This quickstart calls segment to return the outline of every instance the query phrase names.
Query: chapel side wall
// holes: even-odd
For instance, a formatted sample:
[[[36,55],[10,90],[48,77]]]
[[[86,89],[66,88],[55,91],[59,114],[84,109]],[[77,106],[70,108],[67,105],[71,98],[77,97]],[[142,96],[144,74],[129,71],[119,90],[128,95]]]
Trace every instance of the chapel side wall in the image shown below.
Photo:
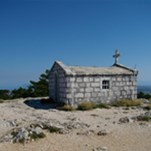
[[[64,70],[59,66],[60,65],[55,64],[51,71],[49,75],[49,97],[53,99],[58,102],[66,103],[67,98],[66,97],[66,78]],[[57,77],[57,81],[56,83],[56,79]],[[57,94],[57,98],[56,100],[56,96]],[[57,86],[56,85],[57,83]],[[56,89],[57,88],[57,91]]]
[[[74,104],[76,105],[82,103],[80,102],[90,101],[98,103],[102,102],[103,103],[109,103],[115,101],[119,99],[133,99],[137,98],[137,96],[136,77],[133,75],[114,75],[116,76],[110,75],[112,76],[106,75],[108,76],[84,76],[68,77],[66,78],[67,84],[66,93],[66,97],[68,101],[70,104]],[[109,80],[110,82],[110,89],[102,89],[102,81],[104,80]]]

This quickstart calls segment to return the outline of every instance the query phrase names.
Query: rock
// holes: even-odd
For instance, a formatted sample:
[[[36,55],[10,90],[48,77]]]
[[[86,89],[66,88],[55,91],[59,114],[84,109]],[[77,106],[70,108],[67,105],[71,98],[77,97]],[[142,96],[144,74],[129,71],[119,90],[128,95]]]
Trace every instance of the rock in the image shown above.
[[[0,142],[6,142],[19,143],[17,142],[23,143],[27,143],[33,140],[37,140],[36,139],[45,137],[45,134],[43,132],[42,128],[41,128],[37,126],[35,125],[37,124],[32,124],[26,127],[18,128],[15,129],[10,133],[0,139]]]
[[[28,130],[24,129],[26,128],[22,128],[17,132],[16,133],[16,137],[15,135],[13,136],[14,140],[14,142],[26,142],[24,141],[29,140],[29,134]]]
[[[69,130],[65,129],[60,129],[59,134],[69,134]]]
[[[149,112],[144,113],[144,117],[145,116],[151,117],[151,111],[147,111]]]
[[[100,130],[97,134],[99,136],[104,136],[108,134],[109,132],[107,130],[103,129],[104,130]]]
[[[99,147],[91,150],[94,151],[109,151],[107,147],[105,145],[104,147]]]
[[[10,134],[9,134],[5,136],[0,140],[0,142],[7,142],[12,143],[13,141],[13,136]]]
[[[130,121],[128,117],[123,117],[119,119],[119,122],[122,123],[129,123]]]
[[[84,123],[76,122],[67,122],[69,123],[64,123],[63,126],[64,127],[67,129],[71,130],[74,129],[87,128],[91,126],[89,125]]]
[[[92,130],[87,130],[89,131],[81,132],[77,132],[77,135],[83,135],[87,136],[93,134],[95,132]]]
[[[36,133],[35,134],[39,135],[39,134],[43,132],[43,131],[40,127],[37,127],[31,131]]]
[[[149,112],[145,112],[144,114],[141,114],[138,116],[133,117],[132,119],[138,121],[151,121],[151,111],[147,111]]]
[[[5,120],[1,120],[0,122],[0,126],[3,127],[16,127],[17,126],[16,121],[8,121],[4,119]]]

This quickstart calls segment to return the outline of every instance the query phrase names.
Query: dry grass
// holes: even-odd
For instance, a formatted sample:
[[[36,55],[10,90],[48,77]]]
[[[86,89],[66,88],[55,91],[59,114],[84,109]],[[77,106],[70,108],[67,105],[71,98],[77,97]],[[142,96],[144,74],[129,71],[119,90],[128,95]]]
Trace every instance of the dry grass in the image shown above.
[[[96,104],[92,102],[82,102],[80,105],[79,103],[78,110],[82,110],[82,111],[86,110],[90,110],[95,108],[96,106]]]
[[[0,103],[4,103],[4,100],[2,99],[0,99]]]
[[[116,101],[111,105],[118,107],[122,106],[127,107],[139,106],[143,103],[141,101],[137,99],[136,100],[132,100],[125,99],[117,101]]]
[[[96,104],[95,108],[97,108],[104,109],[102,108],[106,109],[110,109],[110,106],[109,105],[104,103],[99,103],[101,104]]]
[[[68,111],[75,111],[76,110],[73,106],[65,104],[65,105],[58,107],[59,110]]]

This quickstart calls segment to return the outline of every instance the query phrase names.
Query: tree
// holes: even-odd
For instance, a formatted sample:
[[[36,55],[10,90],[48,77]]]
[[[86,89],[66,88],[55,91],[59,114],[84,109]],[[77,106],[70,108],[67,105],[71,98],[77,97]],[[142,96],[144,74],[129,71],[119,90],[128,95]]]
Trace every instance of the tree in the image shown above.
[[[30,94],[29,94],[27,89],[20,87],[17,89],[12,90],[11,95],[12,100],[13,99],[18,98],[25,98],[30,96]]]
[[[34,97],[39,97],[48,96],[48,78],[49,70],[46,70],[45,73],[41,74],[39,78],[39,81],[35,82],[37,81],[30,81],[30,86],[29,84],[28,88],[19,87],[18,89],[15,89],[11,91],[7,90],[0,90],[0,99],[12,99],[19,98]]]
[[[137,96],[138,98],[142,98],[149,99],[151,98],[151,95],[149,93],[139,92]]]
[[[36,81],[30,81],[31,85],[28,87],[28,91],[30,92],[32,97],[37,97],[48,96],[48,78],[49,70],[46,70],[45,73],[41,74],[39,78],[39,81],[35,82]]]
[[[10,91],[8,90],[0,90],[0,99],[5,99],[3,100],[10,99]]]

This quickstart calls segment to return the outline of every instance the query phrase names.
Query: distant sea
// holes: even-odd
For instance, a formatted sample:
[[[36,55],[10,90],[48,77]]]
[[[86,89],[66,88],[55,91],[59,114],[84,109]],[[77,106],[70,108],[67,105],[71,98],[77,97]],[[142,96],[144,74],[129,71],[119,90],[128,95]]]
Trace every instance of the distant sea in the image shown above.
[[[138,92],[142,92],[151,94],[151,86],[138,86]]]

